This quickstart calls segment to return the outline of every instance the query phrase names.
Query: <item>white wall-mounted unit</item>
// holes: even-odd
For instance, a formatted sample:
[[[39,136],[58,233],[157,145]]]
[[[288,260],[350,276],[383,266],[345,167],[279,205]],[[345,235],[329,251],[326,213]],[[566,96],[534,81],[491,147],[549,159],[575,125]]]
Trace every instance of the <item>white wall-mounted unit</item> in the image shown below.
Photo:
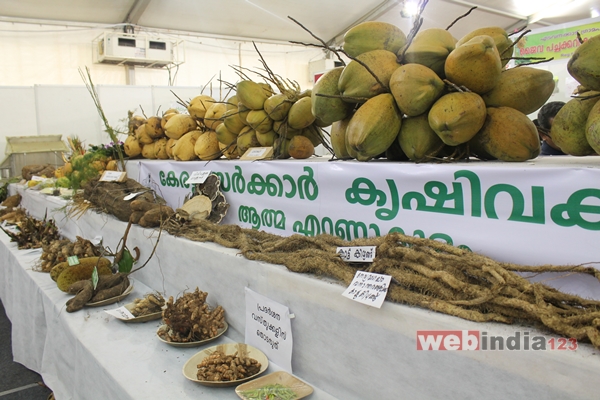
[[[342,63],[338,61],[330,59],[322,59],[318,60],[309,62],[309,81],[315,84],[319,77],[323,75],[326,72],[336,67],[342,66]]]
[[[183,47],[183,41],[176,41],[136,34],[113,32],[105,32],[93,40],[93,59],[95,63],[101,63],[117,65],[137,66],[141,66],[153,68],[160,68],[171,65],[179,65],[183,63],[184,50]]]

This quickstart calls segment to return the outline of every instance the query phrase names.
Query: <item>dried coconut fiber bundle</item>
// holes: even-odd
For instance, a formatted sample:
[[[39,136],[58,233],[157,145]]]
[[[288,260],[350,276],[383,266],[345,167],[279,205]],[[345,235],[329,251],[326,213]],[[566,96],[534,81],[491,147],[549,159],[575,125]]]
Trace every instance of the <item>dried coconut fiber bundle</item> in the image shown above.
[[[488,257],[433,240],[411,237],[396,232],[380,237],[359,239],[348,241],[326,234],[310,237],[299,235],[283,237],[234,225],[218,225],[205,221],[194,221],[182,226],[168,225],[166,229],[172,235],[203,242],[214,242],[226,247],[239,249],[247,259],[285,265],[291,271],[332,278],[348,286],[359,268],[369,272],[391,275],[392,279],[386,300],[416,306],[478,322],[496,322],[532,325],[581,341],[588,341],[600,349],[600,301],[590,300],[561,292],[541,283],[531,283],[517,272],[557,272],[590,274],[600,280],[600,271],[592,267],[578,266],[524,266],[496,261]],[[375,261],[368,266],[348,264],[336,254],[336,248],[345,246],[377,246]]]

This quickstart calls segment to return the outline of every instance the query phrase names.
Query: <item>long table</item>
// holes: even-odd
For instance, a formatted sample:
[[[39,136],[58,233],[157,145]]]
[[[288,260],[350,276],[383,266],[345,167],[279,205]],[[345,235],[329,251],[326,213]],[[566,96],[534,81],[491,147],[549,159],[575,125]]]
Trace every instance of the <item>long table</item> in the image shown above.
[[[345,288],[337,283],[313,276],[293,273],[282,266],[246,260],[235,251],[210,243],[199,243],[162,234],[153,259],[135,275],[135,297],[156,289],[171,296],[197,287],[209,293],[208,301],[224,306],[229,327],[225,341],[244,341],[245,315],[244,291],[246,287],[289,307],[295,315],[292,324],[294,342],[292,364],[294,374],[317,388],[311,399],[363,399],[430,398],[461,399],[551,398],[556,399],[597,399],[600,388],[597,378],[600,362],[596,349],[581,342],[576,350],[521,350],[417,351],[417,331],[479,332],[481,336],[509,338],[517,333],[559,341],[559,337],[530,327],[489,323],[476,323],[418,308],[387,302],[378,310],[340,296]],[[0,287],[0,295],[13,325],[13,349],[15,360],[40,373],[59,399],[114,398],[235,398],[234,391],[202,387],[186,380],[181,373],[182,364],[199,349],[174,349],[159,342],[154,334],[159,323],[124,324],[98,310],[88,309],[70,315],[64,311],[65,295],[57,289],[47,275],[30,270],[40,253],[20,251],[2,235],[0,255],[6,261]],[[47,211],[68,238],[102,236],[104,243],[114,249],[124,232],[126,224],[108,215],[88,212],[78,219],[66,218],[64,211],[65,201],[18,186],[14,186],[23,197],[22,204],[31,215],[41,219]],[[133,226],[129,234],[128,247],[140,247],[142,261],[147,258],[157,239],[155,230]]]

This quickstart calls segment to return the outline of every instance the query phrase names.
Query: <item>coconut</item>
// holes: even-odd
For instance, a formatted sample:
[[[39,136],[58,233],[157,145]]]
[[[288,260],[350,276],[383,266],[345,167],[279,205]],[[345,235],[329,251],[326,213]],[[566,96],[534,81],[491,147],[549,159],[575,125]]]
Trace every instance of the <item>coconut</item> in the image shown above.
[[[582,156],[591,155],[597,152],[590,144],[586,136],[587,128],[586,130],[587,122],[595,118],[594,115],[598,115],[600,110],[596,105],[600,97],[595,97],[588,99],[571,99],[558,111],[553,120],[551,127],[550,135],[552,142],[558,146],[565,154],[576,156]],[[600,95],[598,92],[588,92],[583,97],[596,95]]]
[[[487,117],[483,127],[473,138],[469,143],[475,142],[473,147],[483,149],[486,153],[499,160],[514,162],[520,162],[535,158],[540,154],[540,142],[537,129],[531,120],[524,114],[519,111],[509,107],[501,107],[493,108],[491,107],[487,109]]]
[[[239,112],[238,108],[237,107],[233,108],[230,108],[224,112],[222,116],[224,120],[223,126],[224,124],[229,131],[237,135],[247,124],[238,116]]]
[[[418,32],[415,36],[404,55],[403,64],[416,63],[426,66],[434,71],[440,77],[444,78],[444,67],[446,59],[450,52],[454,50],[457,41],[447,30],[440,28],[430,28]]]
[[[291,128],[300,130],[305,128],[310,125],[315,121],[315,116],[313,115],[311,110],[312,106],[312,102],[311,97],[303,97],[296,101],[291,107],[288,114],[287,123]]]
[[[206,111],[204,118],[204,123],[206,127],[210,130],[215,130],[217,126],[223,123],[222,115],[227,111],[227,105],[223,103],[213,103]]]
[[[206,131],[198,137],[195,143],[194,148],[195,154],[202,160],[211,160],[219,158],[222,154],[221,155],[219,144],[216,133],[213,131]]]
[[[159,159],[168,159],[169,157],[167,150],[168,139],[165,137],[160,139],[159,139],[154,142],[154,158]]]
[[[330,140],[334,155],[339,159],[351,158],[346,147],[346,140],[345,138],[347,126],[351,118],[352,117],[347,118],[339,121],[334,122],[331,126],[330,133]]]
[[[266,133],[272,130],[273,126],[273,120],[269,117],[264,109],[258,110],[252,110],[248,112],[246,119],[247,124],[258,132]]]
[[[267,114],[272,120],[277,121],[281,121],[287,116],[293,102],[284,94],[274,94],[264,101],[263,108]]]
[[[411,160],[417,162],[426,161],[438,155],[445,145],[441,139],[429,125],[427,113],[418,116],[405,118],[403,119],[397,141],[405,155]]]
[[[273,146],[274,142],[277,138],[278,137],[277,133],[272,130],[271,131],[263,133],[264,132],[255,131],[256,133],[256,138],[260,145],[260,146],[264,147],[268,147]]]
[[[497,85],[500,80],[502,71],[502,63],[493,38],[487,35],[474,36],[473,38],[461,45],[456,47],[448,56],[444,65],[445,74],[447,79],[459,86],[464,86],[475,93],[482,94],[490,91]]]
[[[236,141],[237,139],[238,134],[233,132],[229,131],[226,125],[225,124],[221,124],[215,129],[217,140],[221,143],[227,145],[228,145]]]
[[[185,134],[189,132],[197,129],[197,124],[195,119],[191,115],[185,114],[173,114],[165,125],[165,133],[167,137],[175,139],[179,139]]]
[[[238,136],[236,141],[238,149],[239,154],[242,155],[250,148],[255,147],[261,147],[260,143],[257,138],[255,130],[250,127],[246,127],[246,128],[242,130]]]
[[[338,67],[324,73],[317,81],[313,88],[311,96],[311,112],[323,127],[328,126],[335,122],[343,119],[350,115],[353,105],[339,98],[327,96],[336,96],[340,95],[338,84],[339,79],[344,67]]]
[[[195,145],[196,141],[202,132],[198,130],[194,130],[186,133],[178,139],[173,148],[173,158],[178,161],[188,161],[193,160],[197,158],[195,151]]]
[[[241,103],[250,110],[255,110],[262,109],[266,99],[272,95],[272,90],[263,85],[250,80],[244,80],[237,83],[236,88],[236,94],[239,102]]]
[[[199,119],[203,119],[209,107],[214,104],[216,100],[210,96],[206,95],[200,95],[193,98],[190,102],[187,108],[189,114],[194,118]]]
[[[392,74],[400,65],[397,60],[396,54],[386,50],[373,50],[360,55],[346,65],[341,73],[338,84],[338,89],[341,95],[348,97],[344,99],[350,102],[361,102],[360,98],[371,98],[381,93],[388,91],[389,80]],[[364,65],[368,66],[371,72],[364,67]],[[377,81],[373,75],[377,76]]]
[[[428,122],[431,127],[439,136],[445,144],[453,146],[468,142],[482,127],[486,119],[486,107],[484,101],[478,94],[471,92],[454,92],[445,95],[435,102],[429,111],[428,116]]]
[[[310,140],[306,137],[301,135],[297,135],[290,140],[288,151],[289,155],[293,158],[298,159],[305,159],[311,157],[314,153],[314,146]]]
[[[135,135],[138,141],[141,145],[149,144],[153,142],[155,140],[147,134],[146,125],[145,123],[136,128]]]
[[[156,159],[155,150],[155,143],[153,142],[151,143],[145,144],[143,145],[141,153],[144,158],[149,159]]]
[[[129,135],[126,139],[124,143],[124,151],[127,156],[132,158],[140,155],[142,150],[140,143],[134,135]],[[66,172],[66,168],[65,169],[65,174]],[[70,167],[70,162],[69,165]],[[66,167],[66,163],[65,166]]]
[[[154,139],[156,139],[164,136],[164,131],[161,125],[161,118],[156,116],[151,116],[153,117],[148,118],[145,125],[146,125],[146,132],[148,136]]]
[[[395,70],[390,79],[390,90],[394,98],[399,109],[405,114],[409,116],[416,116],[425,113],[442,94],[444,90],[445,85],[441,78],[430,68],[420,64],[413,63],[402,66]]]
[[[345,34],[343,48],[350,57],[355,57],[368,51],[381,49],[396,53],[405,45],[407,37],[402,30],[393,24],[379,21],[366,21],[356,25],[348,30]]]

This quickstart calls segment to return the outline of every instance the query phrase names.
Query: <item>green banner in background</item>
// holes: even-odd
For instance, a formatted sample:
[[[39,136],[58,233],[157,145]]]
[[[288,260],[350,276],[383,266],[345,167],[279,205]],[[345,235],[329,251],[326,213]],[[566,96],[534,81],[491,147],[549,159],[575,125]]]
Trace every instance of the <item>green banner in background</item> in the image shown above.
[[[522,38],[515,47],[515,57],[533,57],[554,58],[554,60],[565,59],[569,59],[580,44],[577,38],[578,31],[584,41],[600,33],[600,21],[591,23],[534,34],[529,34]],[[526,60],[517,60],[517,64],[527,62]]]

